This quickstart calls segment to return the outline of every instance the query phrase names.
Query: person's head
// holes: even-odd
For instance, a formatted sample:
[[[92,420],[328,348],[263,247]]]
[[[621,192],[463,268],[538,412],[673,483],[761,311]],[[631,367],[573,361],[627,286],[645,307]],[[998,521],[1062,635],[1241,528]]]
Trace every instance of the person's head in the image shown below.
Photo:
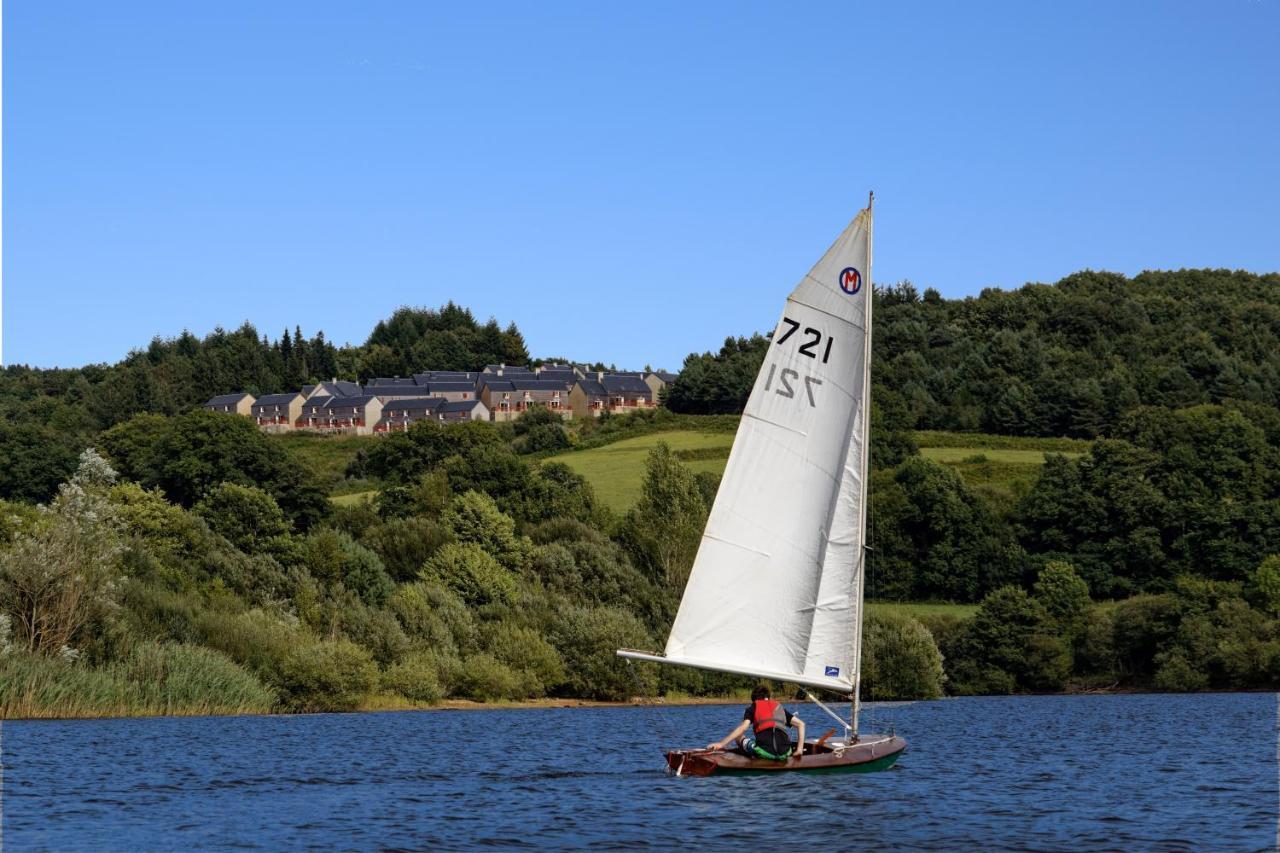
[[[754,688],[751,695],[753,701],[757,701],[770,698],[770,689],[767,685],[761,684]]]

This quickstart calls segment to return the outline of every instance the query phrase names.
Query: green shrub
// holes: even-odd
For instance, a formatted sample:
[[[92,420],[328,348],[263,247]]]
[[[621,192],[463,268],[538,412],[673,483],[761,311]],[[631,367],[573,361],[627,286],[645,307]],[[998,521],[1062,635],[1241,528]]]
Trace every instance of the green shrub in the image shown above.
[[[508,666],[519,676],[521,683],[520,695],[524,697],[538,697],[554,690],[565,680],[564,662],[554,647],[534,630],[502,623],[489,623],[484,626],[484,646],[498,661]]]
[[[370,608],[357,600],[340,603],[339,609],[339,622],[341,630],[352,640],[371,652],[374,659],[383,666],[389,665],[402,658],[412,645],[394,614],[387,610]]]
[[[280,686],[283,702],[289,710],[304,712],[350,711],[378,684],[378,671],[368,651],[346,639],[321,640],[310,646],[296,649],[281,663]]]
[[[389,601],[389,606],[410,638],[418,645],[437,650],[467,653],[478,649],[478,633],[474,618],[458,595],[440,584],[420,582],[401,586]]]
[[[439,676],[439,664],[436,656],[426,652],[416,652],[409,655],[383,672],[381,680],[382,688],[396,693],[415,702],[435,703],[444,697],[445,691]]]
[[[292,533],[291,526],[274,498],[260,489],[229,482],[223,482],[209,489],[193,508],[194,512],[205,520],[213,531],[223,536],[243,551],[251,553],[262,551],[270,540]]]
[[[933,699],[941,696],[944,677],[942,657],[931,633],[913,618],[893,612],[883,613],[872,611],[867,617],[864,627],[864,657],[862,677],[864,696],[879,699]]]
[[[426,563],[419,576],[423,581],[441,583],[454,591],[468,604],[474,606],[490,603],[509,603],[514,599],[517,588],[515,576],[500,565],[498,561],[478,545],[470,543],[452,543],[443,547]]]
[[[626,662],[616,656],[615,651],[620,648],[644,649],[653,647],[654,643],[642,623],[632,614],[621,609],[604,607],[573,607],[561,611],[551,639],[565,663],[565,682],[563,688],[566,695],[607,700],[622,700],[634,695],[651,695],[656,691],[657,681],[651,665]]]
[[[535,544],[540,545],[570,541],[585,541],[603,545],[607,542],[607,537],[596,529],[576,519],[559,517],[550,519],[528,528],[527,533]]]
[[[200,646],[159,644],[147,642],[139,644],[122,664],[116,666],[123,671],[122,675],[142,692],[144,705],[164,713],[239,713],[270,710],[275,698],[256,676],[242,668],[224,654]]]
[[[452,540],[449,534],[439,522],[426,518],[415,517],[390,520],[367,530],[362,541],[381,558],[389,574],[398,581],[406,581],[414,579],[428,559],[442,546]]]
[[[382,606],[394,589],[394,584],[387,574],[380,558],[372,550],[358,543],[347,534],[328,528],[313,531],[302,543],[301,558],[312,576],[330,585],[340,583],[357,594],[364,601],[374,607]]]
[[[515,533],[515,522],[511,517],[503,513],[491,497],[480,492],[470,491],[453,499],[441,518],[443,525],[457,542],[476,545],[497,560],[505,567],[517,570],[524,564],[526,549]]]
[[[308,647],[313,641],[294,624],[261,610],[233,613],[208,610],[197,615],[194,626],[195,637],[201,644],[221,651],[238,663],[247,667],[269,684],[279,685],[284,661],[297,649]]]
[[[1192,667],[1178,650],[1158,655],[1158,666],[1152,683],[1156,689],[1174,692],[1189,692],[1202,690],[1208,687],[1209,681],[1207,674]]]
[[[1280,555],[1270,555],[1250,574],[1248,587],[1251,600],[1263,612],[1273,618],[1280,617]]]
[[[488,701],[521,698],[523,694],[522,679],[510,668],[487,653],[479,653],[465,659],[456,676],[455,693],[477,701]]]

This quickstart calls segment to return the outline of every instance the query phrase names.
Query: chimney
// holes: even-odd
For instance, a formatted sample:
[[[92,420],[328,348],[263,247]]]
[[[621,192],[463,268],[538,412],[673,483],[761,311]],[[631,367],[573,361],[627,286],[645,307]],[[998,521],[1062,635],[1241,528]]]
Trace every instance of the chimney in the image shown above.
[[[497,376],[502,376],[504,372],[505,366],[503,362],[499,367],[496,373]]]
[[[602,371],[597,371],[597,381],[601,381],[602,382],[604,374],[604,372]]]

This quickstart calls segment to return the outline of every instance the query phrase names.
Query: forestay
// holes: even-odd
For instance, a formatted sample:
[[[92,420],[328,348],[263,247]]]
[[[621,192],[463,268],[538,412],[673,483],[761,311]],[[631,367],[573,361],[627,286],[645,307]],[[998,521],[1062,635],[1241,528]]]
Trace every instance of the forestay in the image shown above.
[[[666,649],[666,662],[784,680],[849,692],[858,669],[865,530],[869,334],[871,291],[871,208],[862,211],[789,296],[746,407]]]

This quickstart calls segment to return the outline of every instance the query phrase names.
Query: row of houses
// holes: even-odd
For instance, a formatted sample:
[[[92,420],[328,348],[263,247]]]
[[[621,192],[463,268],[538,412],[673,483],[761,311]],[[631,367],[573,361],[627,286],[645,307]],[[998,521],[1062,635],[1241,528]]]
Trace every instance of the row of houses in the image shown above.
[[[250,416],[266,432],[283,432],[295,429],[372,435],[402,430],[421,420],[448,422],[467,420],[509,421],[534,407],[544,407],[566,418],[599,417],[602,413],[623,414],[657,407],[660,392],[676,379],[675,374],[659,371],[605,373],[577,365],[552,364],[535,368],[498,364],[477,372],[433,371],[406,377],[375,378],[364,384],[336,379],[302,387],[299,391],[255,397],[245,392],[215,396],[203,405],[206,410]]]

